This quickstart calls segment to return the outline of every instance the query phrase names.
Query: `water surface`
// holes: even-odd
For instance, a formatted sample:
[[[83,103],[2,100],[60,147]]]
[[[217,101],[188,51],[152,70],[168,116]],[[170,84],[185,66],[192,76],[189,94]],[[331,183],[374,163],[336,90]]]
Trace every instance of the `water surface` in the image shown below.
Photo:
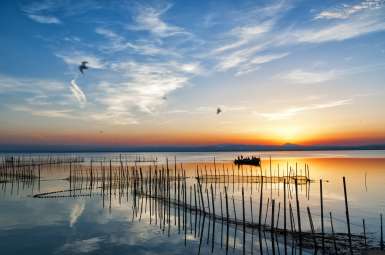
[[[67,192],[59,193],[57,197],[35,198],[36,194],[66,190],[70,189],[69,177],[69,165],[47,166],[41,169],[41,181],[19,181],[5,182],[0,184],[0,249],[3,254],[73,254],[78,253],[101,254],[193,254],[226,253],[226,241],[228,254],[242,254],[246,245],[245,253],[260,253],[258,236],[248,230],[244,243],[242,230],[230,225],[229,235],[220,223],[206,218],[195,218],[194,214],[186,214],[186,230],[178,229],[176,208],[170,208],[170,227],[160,224],[161,219],[149,214],[149,204],[141,205],[141,209],[133,210],[133,198],[122,185],[123,193],[114,187],[111,196],[103,202],[99,181],[95,183],[90,191],[87,179],[78,183],[83,191],[72,194]],[[351,227],[351,232],[362,234],[362,219],[365,218],[367,235],[373,244],[378,244],[380,232],[380,214],[385,210],[385,198],[383,190],[385,183],[385,151],[322,151],[318,152],[249,152],[241,154],[262,156],[262,168],[246,166],[238,168],[231,163],[240,152],[200,153],[76,153],[87,161],[81,165],[88,167],[92,158],[95,170],[100,165],[96,161],[103,159],[102,165],[108,169],[110,159],[114,167],[119,167],[119,160],[156,159],[158,167],[169,165],[172,174],[176,163],[178,175],[186,172],[187,200],[192,199],[194,194],[190,194],[195,180],[197,165],[201,175],[227,175],[227,183],[203,183],[204,192],[210,193],[210,184],[215,189],[214,202],[218,215],[220,206],[219,194],[224,197],[224,186],[228,190],[231,203],[233,198],[235,211],[231,204],[230,217],[242,218],[242,188],[245,195],[245,217],[249,220],[258,218],[258,213],[260,184],[247,182],[233,182],[231,176],[284,175],[291,170],[305,175],[305,165],[309,167],[311,184],[298,186],[303,231],[310,231],[306,207],[310,207],[316,231],[320,231],[320,192],[319,179],[323,180],[323,189],[325,224],[325,232],[331,232],[329,212],[333,212],[335,232],[347,233],[342,177],[346,176]],[[271,222],[270,208],[272,199],[276,202],[276,218],[278,206],[283,206],[283,183],[266,183],[263,187],[263,220]],[[282,240],[278,236],[275,245],[267,244],[272,238],[266,237],[262,242],[265,250],[272,252],[273,246],[283,251]],[[154,168],[154,163],[136,163],[145,171],[150,165]],[[35,158],[47,156],[42,154],[26,154],[22,156]],[[283,227],[282,214],[277,226]],[[254,210],[252,214],[249,201],[252,201]],[[289,188],[294,196],[294,188],[292,184]],[[64,154],[51,154],[51,156],[67,156]],[[71,165],[71,171],[75,170],[77,165]],[[134,163],[126,163],[130,169]],[[290,200],[295,208],[293,196]],[[305,248],[304,252],[313,253]],[[203,198],[207,206],[207,197]]]

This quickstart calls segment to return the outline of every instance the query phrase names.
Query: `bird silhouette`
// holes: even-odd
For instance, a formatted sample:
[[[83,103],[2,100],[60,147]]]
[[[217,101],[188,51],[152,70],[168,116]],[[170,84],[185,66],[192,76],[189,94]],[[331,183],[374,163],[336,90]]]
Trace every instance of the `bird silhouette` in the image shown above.
[[[216,112],[218,116],[220,113],[222,113],[222,112],[221,108],[218,107]]]
[[[83,61],[82,61],[80,66],[79,64],[79,71],[83,74],[84,74],[84,70],[89,68],[88,67],[87,64],[89,63],[87,61]]]

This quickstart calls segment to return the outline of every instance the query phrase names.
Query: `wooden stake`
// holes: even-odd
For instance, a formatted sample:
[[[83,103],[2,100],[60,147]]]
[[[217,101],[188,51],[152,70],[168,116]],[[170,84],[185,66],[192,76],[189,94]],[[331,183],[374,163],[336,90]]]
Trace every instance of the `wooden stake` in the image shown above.
[[[350,224],[350,220],[348,206],[347,194],[346,185],[346,181],[344,176],[343,178],[343,185],[344,191],[345,203],[346,217],[348,233],[349,245],[350,254],[353,254],[352,242],[351,233]]]
[[[295,180],[296,202],[297,211],[298,225],[299,242],[300,249],[300,253],[302,253],[302,241],[301,220],[300,211],[298,195],[298,183],[297,176]]]
[[[321,230],[322,246],[322,252],[324,253],[325,248],[324,231],[324,217],[323,200],[323,183],[321,178],[320,183],[320,201],[321,217]]]
[[[329,215],[330,213],[330,220],[332,233],[334,248],[335,254],[337,254],[337,248],[336,239],[335,235],[333,221],[332,214],[330,211]]]

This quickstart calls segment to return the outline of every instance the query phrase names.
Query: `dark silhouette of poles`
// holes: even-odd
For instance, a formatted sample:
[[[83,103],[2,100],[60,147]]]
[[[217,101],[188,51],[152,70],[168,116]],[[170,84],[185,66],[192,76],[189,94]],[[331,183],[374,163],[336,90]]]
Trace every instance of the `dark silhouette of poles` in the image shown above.
[[[330,216],[331,229],[332,233],[333,242],[335,254],[337,254],[337,250],[336,237],[335,235],[333,221],[332,214],[333,213],[329,212]]]
[[[262,213],[262,209],[263,193],[263,177],[261,174],[261,186],[260,193],[259,214],[259,228],[261,228]]]
[[[245,235],[246,237],[246,228],[245,211],[245,206],[244,193],[244,189],[242,185],[242,204],[243,212],[242,210],[243,222],[243,255],[246,253],[245,248],[245,244],[246,240]]]
[[[380,215],[380,225],[381,233],[380,242],[380,246],[381,250],[384,250],[383,234],[383,218],[381,213]]]
[[[298,221],[298,234],[299,238],[300,254],[302,254],[302,242],[301,219],[299,203],[298,194],[298,182],[297,177],[296,175],[295,182],[295,188],[296,194],[295,192],[296,198],[297,215]]]
[[[323,183],[321,178],[320,183],[320,201],[321,217],[321,229],[322,245],[322,251],[323,253],[325,248],[324,231],[324,217],[323,200]]]
[[[214,194],[213,190],[213,186],[211,184],[210,186],[211,192],[211,196],[213,211],[213,223],[212,240],[212,248],[211,252],[213,253],[214,249],[215,233],[215,216],[216,218],[215,211]]]
[[[272,209],[271,216],[271,235],[272,251],[273,255],[275,255],[275,251],[274,236],[274,222],[275,206],[275,201],[276,200],[272,199],[272,207],[271,211]]]
[[[313,237],[314,245],[314,249],[317,250],[317,244],[315,234],[314,226],[311,213],[310,210],[310,209],[307,205],[307,211],[309,219],[309,223],[311,228],[311,232]]]
[[[363,224],[363,233],[364,241],[365,249],[367,247],[367,243],[366,232],[365,219],[362,220]]]
[[[353,254],[352,243],[351,233],[350,224],[350,220],[348,206],[347,194],[346,185],[346,181],[344,176],[343,179],[343,184],[344,192],[345,204],[346,216],[347,226],[348,234],[349,246],[350,254]]]
[[[287,232],[286,227],[287,229],[286,214],[286,178],[284,178],[284,186],[283,184],[284,192],[284,196],[283,201],[284,199],[283,213],[284,229],[284,249],[285,253],[283,254],[287,255]]]
[[[226,210],[226,217],[227,227],[226,248],[226,254],[228,253],[228,249],[229,233],[229,212],[228,199],[227,188],[225,185],[224,190],[225,190],[225,194]]]

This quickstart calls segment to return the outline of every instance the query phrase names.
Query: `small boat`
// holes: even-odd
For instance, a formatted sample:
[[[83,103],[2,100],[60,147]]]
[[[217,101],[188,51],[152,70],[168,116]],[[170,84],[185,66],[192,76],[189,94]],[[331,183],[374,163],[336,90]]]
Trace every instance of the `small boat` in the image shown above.
[[[254,157],[254,156],[250,158],[251,157],[245,157],[245,158],[241,156],[242,157],[239,157],[234,160],[234,164],[239,165],[247,165],[260,166],[261,162],[261,159],[258,157]]]

